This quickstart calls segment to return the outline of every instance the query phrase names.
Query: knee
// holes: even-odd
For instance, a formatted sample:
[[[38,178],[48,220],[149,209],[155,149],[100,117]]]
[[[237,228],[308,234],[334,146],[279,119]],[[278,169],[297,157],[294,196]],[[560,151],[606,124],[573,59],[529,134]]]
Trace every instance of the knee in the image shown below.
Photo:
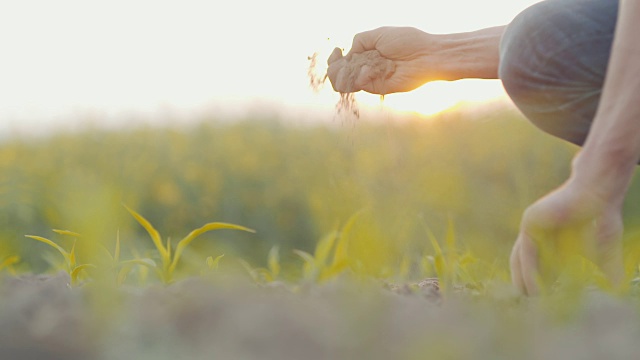
[[[544,23],[548,9],[547,0],[530,7],[519,14],[507,27],[502,37],[500,48],[499,76],[506,91],[517,105],[533,101],[531,93],[538,85],[539,69],[546,61],[541,57],[545,55],[540,48],[541,44],[535,40],[541,29],[548,25]]]
[[[549,15],[548,0],[532,6],[520,13],[507,27],[503,35],[500,46],[500,53],[499,76],[507,93],[513,102],[531,123],[545,132],[562,137],[562,127],[564,122],[554,118],[557,112],[560,98],[554,90],[554,85],[550,79],[554,77],[550,73],[550,63],[548,58],[550,50],[550,42],[548,36],[540,34],[549,24],[545,22]]]
[[[608,34],[613,32],[610,22],[604,20],[615,16],[614,9],[607,9],[607,2],[575,0],[546,0],[530,7],[518,15],[507,27],[503,35],[500,46],[499,76],[507,93],[515,104],[532,123],[546,132],[577,144],[581,144],[586,136],[597,104],[608,57],[608,49],[611,40]],[[598,17],[604,17],[596,21],[592,20]],[[608,26],[594,26],[600,23]],[[585,19],[591,19],[589,23]]]
[[[499,76],[508,92],[518,95],[533,85],[545,84],[553,87],[577,84],[586,87],[601,87],[608,61],[617,16],[618,0],[603,1],[595,0],[545,0],[525,9],[507,27],[503,35],[500,46],[500,57]]]

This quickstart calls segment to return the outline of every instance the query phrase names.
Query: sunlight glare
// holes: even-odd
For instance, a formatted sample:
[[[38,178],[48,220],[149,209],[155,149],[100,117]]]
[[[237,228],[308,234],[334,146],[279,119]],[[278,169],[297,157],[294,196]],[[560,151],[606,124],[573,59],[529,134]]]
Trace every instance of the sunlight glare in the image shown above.
[[[445,111],[462,103],[479,103],[505,97],[506,95],[500,82],[496,80],[488,80],[470,79],[453,82],[437,81],[429,83],[411,92],[387,95],[384,99],[384,107],[395,111],[416,113],[426,116],[433,115]],[[376,97],[372,96],[359,96],[357,100],[369,106],[375,106],[376,102]]]

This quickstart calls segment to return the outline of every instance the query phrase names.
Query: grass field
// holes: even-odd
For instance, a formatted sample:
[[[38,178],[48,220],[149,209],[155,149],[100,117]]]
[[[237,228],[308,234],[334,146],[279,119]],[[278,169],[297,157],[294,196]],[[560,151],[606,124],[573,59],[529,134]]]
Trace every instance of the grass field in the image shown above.
[[[598,288],[598,271],[583,261],[555,291],[536,299],[520,298],[509,285],[508,255],[518,229],[521,214],[528,205],[564,181],[576,148],[540,133],[518,115],[506,112],[471,120],[453,113],[431,120],[293,125],[276,119],[248,119],[231,123],[210,120],[185,128],[138,128],[115,131],[91,130],[33,138],[13,138],[0,144],[0,349],[0,358],[97,359],[219,359],[550,359],[634,358],[640,329],[634,281],[639,262],[640,188],[632,187],[625,210],[626,268],[631,290],[615,295]]]

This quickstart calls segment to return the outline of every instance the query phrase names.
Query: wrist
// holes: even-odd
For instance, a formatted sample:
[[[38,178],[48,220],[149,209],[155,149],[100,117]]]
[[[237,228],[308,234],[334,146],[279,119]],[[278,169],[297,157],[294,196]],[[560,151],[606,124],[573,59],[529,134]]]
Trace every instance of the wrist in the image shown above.
[[[596,151],[586,147],[576,155],[572,162],[572,168],[571,181],[586,189],[605,202],[613,205],[621,207],[635,170],[636,162],[623,156],[614,152]]]

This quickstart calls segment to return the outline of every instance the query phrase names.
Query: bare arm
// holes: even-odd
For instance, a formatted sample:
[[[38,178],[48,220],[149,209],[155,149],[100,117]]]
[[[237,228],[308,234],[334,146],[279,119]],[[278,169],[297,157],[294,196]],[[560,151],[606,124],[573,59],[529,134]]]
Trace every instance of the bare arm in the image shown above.
[[[434,35],[437,51],[425,55],[425,63],[433,65],[439,64],[441,68],[439,75],[434,78],[425,80],[456,80],[468,78],[498,79],[499,53],[499,43],[506,26],[499,26],[466,33],[443,35]]]
[[[523,217],[520,233],[512,251],[511,266],[514,284],[525,293],[532,294],[539,292],[540,281],[553,280],[545,277],[546,269],[554,267],[548,261],[563,262],[564,258],[559,251],[545,261],[544,248],[568,248],[565,244],[573,242],[570,251],[579,251],[597,263],[614,285],[624,285],[624,272],[622,266],[622,205],[637,163],[640,157],[640,50],[637,36],[640,32],[640,2],[635,0],[621,0],[614,40],[601,100],[588,137],[581,152],[574,159],[571,177],[564,185],[528,208]]]
[[[496,79],[499,65],[499,42],[506,26],[500,26],[467,33],[440,35],[429,34],[415,28],[405,27],[384,27],[357,34],[354,38],[351,50],[344,58],[339,51],[329,59],[328,75],[335,90],[341,92],[353,92],[363,90],[371,93],[382,94],[410,91],[430,81],[439,80],[456,80],[466,78],[475,78]],[[395,63],[395,72],[387,78],[382,79],[365,66],[356,68],[348,66],[352,56],[372,50],[378,51],[382,57],[391,60]],[[351,83],[347,83],[346,79],[353,76],[352,71],[357,71],[355,87]]]
[[[617,205],[621,205],[640,156],[640,43],[637,38],[640,33],[640,1],[624,0],[620,4],[620,11],[610,60],[600,104],[589,135],[581,152],[576,159],[574,166],[575,175],[585,182],[594,186],[600,196],[613,202]]]

